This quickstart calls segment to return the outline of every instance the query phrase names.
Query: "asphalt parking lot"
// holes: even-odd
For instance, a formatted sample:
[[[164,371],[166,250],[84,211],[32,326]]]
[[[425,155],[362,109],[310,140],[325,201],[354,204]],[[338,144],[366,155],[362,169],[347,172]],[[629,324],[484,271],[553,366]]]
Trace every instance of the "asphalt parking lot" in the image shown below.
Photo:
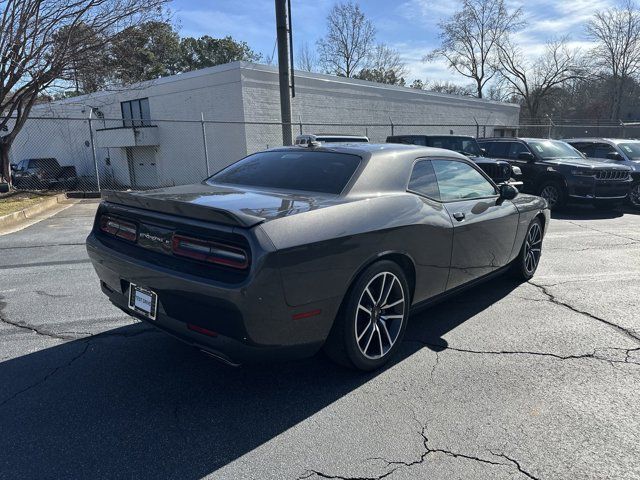
[[[97,204],[83,202],[23,230],[0,238],[0,478],[291,478],[429,478],[640,479],[640,216],[629,212],[603,213],[585,207],[554,216],[545,241],[540,268],[531,283],[516,285],[506,278],[492,281],[412,317],[399,358],[382,371],[367,375],[338,368],[321,356],[300,362],[239,368],[226,367],[145,324],[136,322],[108,303],[102,295],[83,246]]]

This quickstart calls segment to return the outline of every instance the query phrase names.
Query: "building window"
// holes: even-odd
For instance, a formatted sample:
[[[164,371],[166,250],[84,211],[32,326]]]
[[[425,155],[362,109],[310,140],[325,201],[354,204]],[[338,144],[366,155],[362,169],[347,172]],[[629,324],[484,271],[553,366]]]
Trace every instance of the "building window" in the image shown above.
[[[123,102],[121,102],[121,108],[122,112],[123,124],[125,127],[148,126],[150,125],[150,115],[149,102],[148,98],[144,98]]]

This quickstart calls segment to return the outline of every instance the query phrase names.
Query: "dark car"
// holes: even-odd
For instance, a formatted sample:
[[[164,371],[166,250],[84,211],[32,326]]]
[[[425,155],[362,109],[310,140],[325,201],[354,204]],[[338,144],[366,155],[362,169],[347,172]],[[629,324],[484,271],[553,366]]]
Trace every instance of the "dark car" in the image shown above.
[[[87,250],[104,292],[117,307],[228,363],[237,364],[273,357],[302,357],[315,354],[322,346],[335,361],[368,371],[386,363],[401,341],[411,311],[509,269],[522,279],[531,279],[539,262],[543,237],[550,218],[544,199],[519,193],[513,185],[496,186],[472,161],[452,151],[412,146],[364,143],[359,146],[284,147],[253,154],[215,174],[203,183],[144,192],[108,192],[97,211],[94,226],[87,240]]]
[[[579,138],[564,140],[589,158],[593,158],[601,161],[618,165],[624,165],[632,169],[631,175],[633,179],[633,183],[629,191],[628,200],[631,205],[637,209],[640,209],[640,140],[600,138]]]
[[[24,189],[74,188],[77,184],[77,176],[75,166],[60,166],[59,162],[54,158],[38,158],[34,159],[27,159],[20,161],[17,165],[11,164],[12,174],[12,182],[15,188]]]
[[[513,168],[505,161],[486,157],[474,137],[457,135],[397,135],[387,137],[386,142],[390,143],[411,144],[445,149],[455,151],[468,157],[484,170],[496,183],[503,183],[508,182],[514,178],[518,179],[521,173],[517,167]]]
[[[585,158],[581,153],[565,142],[557,140],[530,138],[492,138],[479,140],[479,144],[493,157],[502,158],[520,167],[523,175],[523,191],[539,195],[547,200],[551,209],[560,209],[570,201],[591,203],[598,208],[615,208],[626,198],[632,181],[628,167]]]

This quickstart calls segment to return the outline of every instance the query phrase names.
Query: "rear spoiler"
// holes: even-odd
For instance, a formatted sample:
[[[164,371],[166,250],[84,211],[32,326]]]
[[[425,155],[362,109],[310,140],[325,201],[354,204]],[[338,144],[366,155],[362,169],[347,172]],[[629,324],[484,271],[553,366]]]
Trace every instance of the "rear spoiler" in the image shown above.
[[[104,191],[101,196],[104,201],[119,205],[134,207],[157,212],[226,225],[249,228],[263,222],[264,218],[249,214],[236,210],[227,210],[175,200],[165,199],[161,199],[145,196],[143,192]]]

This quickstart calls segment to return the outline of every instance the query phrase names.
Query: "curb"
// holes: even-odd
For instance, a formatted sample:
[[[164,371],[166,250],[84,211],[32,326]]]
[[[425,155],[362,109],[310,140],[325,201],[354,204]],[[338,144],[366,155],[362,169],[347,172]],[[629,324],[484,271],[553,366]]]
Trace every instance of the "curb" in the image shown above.
[[[63,193],[51,197],[35,205],[33,205],[17,212],[14,212],[0,217],[0,229],[3,230],[13,228],[21,224],[30,220],[34,217],[53,209],[62,203],[66,203],[67,198],[65,194]]]

